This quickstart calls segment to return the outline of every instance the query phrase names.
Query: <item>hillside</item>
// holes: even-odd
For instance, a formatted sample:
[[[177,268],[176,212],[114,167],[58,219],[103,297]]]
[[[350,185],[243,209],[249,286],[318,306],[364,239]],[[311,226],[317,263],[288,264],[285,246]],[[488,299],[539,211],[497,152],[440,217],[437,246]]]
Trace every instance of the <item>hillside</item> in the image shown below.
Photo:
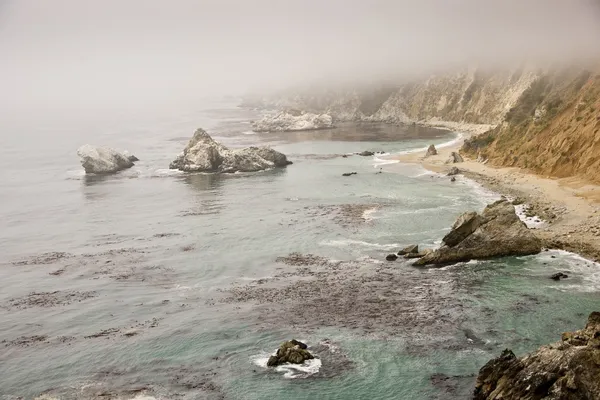
[[[282,93],[268,98],[253,99],[247,105],[281,109],[290,108],[329,113],[336,121],[370,121],[392,123],[415,123],[446,128],[477,135],[466,142],[461,151],[467,156],[487,159],[491,165],[523,168],[542,175],[560,178],[575,176],[600,184],[600,71],[590,71],[579,68],[545,71],[528,67],[510,70],[493,71],[471,68],[456,73],[431,76],[423,80],[397,85],[391,85],[350,90],[314,89]]]
[[[600,73],[584,70],[570,70],[543,74],[536,78],[529,88],[525,91],[505,117],[504,122],[490,132],[468,140],[463,147],[463,152],[473,157],[480,156],[488,160],[493,165],[525,168],[541,175],[561,178],[577,176],[596,183],[600,183]]]

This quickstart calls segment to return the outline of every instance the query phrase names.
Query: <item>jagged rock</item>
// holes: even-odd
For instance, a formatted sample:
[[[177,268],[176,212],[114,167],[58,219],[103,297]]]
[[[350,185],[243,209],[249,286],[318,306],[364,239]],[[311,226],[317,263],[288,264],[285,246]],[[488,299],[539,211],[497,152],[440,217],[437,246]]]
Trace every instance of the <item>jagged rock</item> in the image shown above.
[[[421,258],[432,252],[434,250],[429,249],[425,249],[415,253],[408,253],[404,255],[404,258],[409,259]]]
[[[274,367],[285,363],[300,364],[315,357],[307,350],[307,345],[299,341],[292,339],[292,340],[284,342],[279,348],[276,353],[270,357],[267,363],[267,367]]]
[[[455,182],[456,181],[456,177],[454,176],[452,176],[450,180],[451,182]]]
[[[437,150],[433,144],[431,144],[428,148],[426,153],[426,157],[433,156],[438,154]]]
[[[351,172],[349,173],[343,173],[342,176],[350,176],[355,175],[358,173],[356,172]]]
[[[122,154],[128,158],[131,162],[134,162],[139,161],[139,158],[132,154],[127,151],[124,151]]]
[[[464,161],[464,160],[460,154],[456,152],[451,152],[451,154],[449,158],[446,162],[446,164],[461,163]]]
[[[447,174],[447,176],[452,176],[456,175],[460,173],[460,170],[456,167],[452,167]]]
[[[363,151],[359,153],[355,153],[358,155],[361,156],[373,156],[375,153],[371,151]]]
[[[585,328],[575,332],[563,333],[561,342],[545,346],[526,356],[518,358],[508,349],[503,351],[501,356],[488,362],[479,372],[473,397],[474,400],[490,400],[494,399],[513,400],[551,399],[560,400],[585,400],[600,399],[600,312],[592,312]]]
[[[399,256],[403,256],[404,255],[413,253],[415,254],[419,252],[419,246],[417,245],[410,245],[401,250],[397,253]]]
[[[500,200],[487,206],[481,215],[471,212],[461,215],[454,224],[451,231],[443,238],[443,246],[415,262],[414,265],[419,266],[431,264],[441,265],[478,259],[516,255],[520,256],[541,253],[542,247],[541,242],[516,215],[514,207],[506,200]]]
[[[182,153],[169,166],[170,169],[177,169],[188,172],[221,172],[225,173],[242,172],[252,172],[264,170],[276,167],[283,167],[292,163],[288,161],[285,155],[268,147],[250,147],[237,150],[231,150],[219,143],[215,141],[202,129],[198,129]]]
[[[80,147],[77,151],[77,153],[80,158],[81,164],[87,174],[108,174],[117,172],[125,169],[130,168],[134,165],[133,161],[125,154],[109,148],[96,147],[88,144]]]
[[[395,254],[389,254],[386,256],[386,260],[389,261],[393,261],[397,260],[398,256]]]
[[[331,116],[327,114],[316,115],[318,114],[306,113],[297,115],[284,112],[273,115],[266,115],[261,120],[253,122],[252,127],[255,132],[295,131],[317,130],[333,128],[333,120]]]
[[[554,280],[559,281],[559,280],[568,278],[568,275],[561,272],[559,272],[554,274],[550,277],[550,278]]]

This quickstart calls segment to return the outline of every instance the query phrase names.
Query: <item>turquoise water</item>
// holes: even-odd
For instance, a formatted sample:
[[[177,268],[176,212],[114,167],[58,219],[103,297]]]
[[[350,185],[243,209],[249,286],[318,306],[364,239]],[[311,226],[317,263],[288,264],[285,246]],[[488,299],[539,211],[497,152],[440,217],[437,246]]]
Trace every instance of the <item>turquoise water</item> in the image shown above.
[[[2,252],[0,310],[0,396],[32,398],[44,392],[59,398],[101,398],[108,393],[127,398],[141,397],[205,399],[399,399],[466,398],[479,367],[508,346],[520,354],[559,338],[561,332],[579,328],[599,303],[600,268],[569,253],[546,252],[536,256],[462,264],[442,269],[419,270],[404,262],[384,263],[385,254],[412,243],[435,247],[459,213],[480,208],[499,197],[462,178],[455,183],[411,165],[385,164],[385,156],[343,158],[338,155],[366,150],[394,153],[447,142],[455,137],[449,132],[371,124],[344,125],[334,131],[250,135],[248,121],[257,117],[256,111],[238,109],[232,101],[212,102],[189,112],[174,112],[101,121],[12,122],[7,128],[22,134],[3,138],[2,176],[3,198],[0,220],[0,245]],[[288,155],[294,164],[282,170],[224,176],[179,174],[165,169],[199,125],[230,146],[269,144]],[[91,180],[82,175],[74,149],[86,142],[128,149],[142,159],[133,169],[111,177]],[[283,341],[292,337],[306,341],[321,359],[321,368],[289,375],[289,371],[268,371],[260,362]],[[308,266],[317,276],[275,260],[294,252],[317,255],[342,263],[338,270]],[[26,303],[31,292],[51,293],[57,304]],[[450,388],[432,384],[433,374],[455,375]],[[244,302],[231,296],[231,288],[246,288],[253,299]],[[558,270],[570,274],[568,281],[554,282],[547,277]],[[16,338],[43,335],[45,339],[17,345]],[[68,257],[44,259],[46,252],[66,252]],[[274,301],[256,291],[262,288],[275,297]],[[343,172],[358,172],[352,177],[341,177]]]

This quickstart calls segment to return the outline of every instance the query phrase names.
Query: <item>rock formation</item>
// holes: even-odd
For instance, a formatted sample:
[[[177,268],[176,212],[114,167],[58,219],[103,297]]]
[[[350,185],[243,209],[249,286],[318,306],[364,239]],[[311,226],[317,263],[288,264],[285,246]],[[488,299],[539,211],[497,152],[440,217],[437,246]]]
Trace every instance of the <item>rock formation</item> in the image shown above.
[[[298,115],[296,113],[292,114],[285,112],[281,112],[274,115],[266,115],[260,121],[255,121],[252,125],[254,132],[261,132],[288,131],[301,131],[327,129],[333,128],[333,120],[331,116],[327,114],[320,114],[306,113]]]
[[[446,164],[460,163],[464,161],[464,160],[460,154],[456,152],[451,152],[451,154],[446,162]]]
[[[267,363],[267,367],[274,367],[285,363],[300,364],[315,357],[307,350],[307,345],[299,341],[292,339],[292,340],[284,342],[279,348],[276,353],[270,357]]]
[[[82,166],[87,174],[108,174],[117,172],[125,169],[130,168],[134,165],[133,161],[138,159],[134,156],[130,155],[126,153],[122,153],[110,148],[96,147],[88,144],[80,147],[77,151]]]
[[[542,250],[541,242],[516,215],[514,206],[504,198],[487,206],[481,215],[475,212],[469,212],[462,215],[455,222],[451,230],[443,239],[443,246],[416,261],[413,265],[420,266],[431,264],[441,265],[476,259],[481,259],[514,255],[519,256],[537,254]]]
[[[282,167],[291,164],[285,155],[268,147],[252,147],[235,150],[231,150],[219,143],[215,141],[202,129],[198,129],[182,153],[170,164],[169,168],[189,172],[220,172],[224,173],[243,172],[252,172],[270,169],[276,167]]]
[[[511,400],[532,400],[542,399],[565,400],[587,400],[600,399],[600,312],[593,312],[589,317],[586,327],[580,331],[563,333],[561,342],[543,346],[531,354],[518,358],[509,350],[504,350],[501,356],[488,362],[479,372],[474,393],[473,400],[490,400],[494,399]]]
[[[399,251],[397,254],[401,256],[408,254],[414,254],[419,252],[419,246],[417,245],[410,245]]]
[[[433,144],[431,144],[428,148],[425,156],[427,157],[436,155],[438,154],[437,150]]]
[[[452,176],[457,175],[461,172],[460,171],[457,167],[452,167],[447,174],[447,176]]]

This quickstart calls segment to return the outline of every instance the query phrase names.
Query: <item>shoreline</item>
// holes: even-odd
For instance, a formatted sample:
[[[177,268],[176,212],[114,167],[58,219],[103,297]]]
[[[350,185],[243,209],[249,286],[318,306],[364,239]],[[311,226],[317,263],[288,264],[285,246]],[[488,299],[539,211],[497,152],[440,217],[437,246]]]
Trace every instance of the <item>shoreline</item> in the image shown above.
[[[466,138],[470,137],[469,132],[457,132],[457,137],[452,144],[439,146],[436,156],[425,157],[425,151],[420,150],[386,157],[403,164],[417,164],[430,171],[438,173],[445,173],[452,167],[458,167],[461,175],[478,183],[487,189],[508,197],[518,199],[528,206],[529,213],[540,217],[545,222],[534,229],[535,234],[542,240],[546,248],[564,250],[578,254],[592,261],[600,262],[600,186],[586,182],[576,177],[560,179],[540,176],[517,168],[494,167],[466,158],[463,163],[445,164],[452,152],[458,152]]]

